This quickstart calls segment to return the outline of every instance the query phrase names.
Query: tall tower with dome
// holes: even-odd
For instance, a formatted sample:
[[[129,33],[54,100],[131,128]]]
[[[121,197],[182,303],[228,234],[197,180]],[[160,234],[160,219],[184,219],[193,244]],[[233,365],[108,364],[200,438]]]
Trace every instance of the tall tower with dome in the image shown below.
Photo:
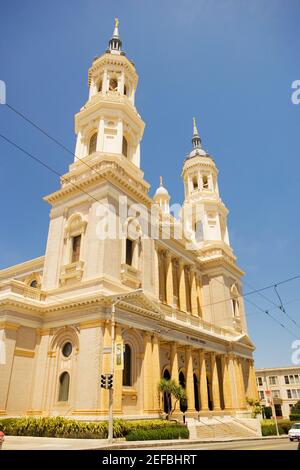
[[[138,77],[134,64],[124,53],[117,20],[106,51],[94,59],[88,72],[88,99],[75,116],[76,147],[73,161],[61,179],[57,190],[43,199],[50,205],[50,221],[45,255],[0,271],[0,338],[5,346],[5,360],[0,363],[0,416],[65,416],[83,419],[106,419],[108,414],[108,391],[100,388],[100,374],[111,372],[110,354],[116,345],[122,358],[115,363],[113,385],[114,415],[125,418],[151,418],[163,416],[167,406],[165,397],[157,391],[160,378],[172,378],[186,389],[188,418],[249,419],[252,415],[245,399],[257,397],[253,360],[254,346],[248,335],[242,292],[242,271],[238,266],[229,241],[227,226],[228,211],[220,197],[218,185],[218,171],[214,160],[204,149],[194,120],[191,152],[184,161],[182,175],[185,193],[181,218],[175,218],[170,211],[170,196],[161,178],[159,187],[152,198],[142,168],[140,147],[145,125],[135,105]],[[181,412],[178,406],[174,415],[180,418]],[[155,236],[150,228],[154,223]],[[110,226],[111,216],[115,226]]]

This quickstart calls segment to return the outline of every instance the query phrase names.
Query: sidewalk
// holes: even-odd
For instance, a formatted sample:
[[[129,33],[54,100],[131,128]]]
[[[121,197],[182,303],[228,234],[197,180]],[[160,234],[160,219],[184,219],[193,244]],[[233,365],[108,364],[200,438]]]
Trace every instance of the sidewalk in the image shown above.
[[[79,439],[57,438],[40,437],[20,436],[6,436],[3,445],[2,450],[121,450],[136,449],[148,447],[162,447],[171,448],[174,446],[182,446],[183,449],[189,445],[197,444],[246,441],[258,441],[276,439],[288,439],[287,435],[282,436],[255,437],[247,438],[235,438],[213,439],[210,438],[198,440],[200,439],[193,440],[189,439],[183,440],[167,440],[145,441],[115,441],[112,445],[108,445],[106,440],[90,439]]]

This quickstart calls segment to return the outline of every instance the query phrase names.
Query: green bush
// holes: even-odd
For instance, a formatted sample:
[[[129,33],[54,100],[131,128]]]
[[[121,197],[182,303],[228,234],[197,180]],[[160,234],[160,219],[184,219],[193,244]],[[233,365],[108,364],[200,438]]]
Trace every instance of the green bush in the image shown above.
[[[24,418],[12,418],[0,419],[0,431],[7,435],[45,437],[71,438],[100,439],[106,439],[108,435],[108,424],[106,421],[90,422],[79,421],[68,419],[61,417],[41,417],[39,418],[28,417]],[[114,438],[124,438],[130,433],[134,431],[160,430],[160,429],[176,427],[177,421],[155,420],[138,420],[134,421],[114,420]]]
[[[165,427],[158,429],[140,429],[131,431],[130,433],[126,435],[126,441],[135,441],[152,440],[175,439],[188,439],[189,435],[188,427],[177,425],[173,426]]]
[[[274,420],[264,420],[261,422],[262,434],[264,436],[276,435],[276,426]],[[280,435],[287,434],[292,424],[289,420],[278,420],[277,422]]]
[[[300,423],[300,414],[291,413],[289,416],[291,421],[299,421]]]
[[[267,436],[276,435],[277,433],[275,424],[263,424],[262,427],[262,436]],[[281,435],[285,434],[285,431],[279,426],[278,427],[280,436]]]

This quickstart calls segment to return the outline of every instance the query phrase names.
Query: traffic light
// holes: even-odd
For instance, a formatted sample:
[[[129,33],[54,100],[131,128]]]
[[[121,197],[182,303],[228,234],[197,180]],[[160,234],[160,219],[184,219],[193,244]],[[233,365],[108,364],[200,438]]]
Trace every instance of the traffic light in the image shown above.
[[[107,389],[105,388],[107,388],[107,381],[106,374],[101,374],[101,388]]]
[[[113,387],[113,374],[107,374],[107,387],[108,389],[112,389]]]

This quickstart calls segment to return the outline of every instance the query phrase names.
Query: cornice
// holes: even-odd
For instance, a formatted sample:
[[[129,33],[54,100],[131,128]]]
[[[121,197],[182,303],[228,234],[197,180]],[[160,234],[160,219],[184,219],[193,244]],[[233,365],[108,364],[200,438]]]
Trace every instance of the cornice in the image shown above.
[[[38,268],[42,269],[44,264],[45,256],[42,256],[37,258],[23,262],[19,264],[8,267],[4,269],[0,270],[0,281],[8,278],[16,276],[31,270],[37,270]]]

